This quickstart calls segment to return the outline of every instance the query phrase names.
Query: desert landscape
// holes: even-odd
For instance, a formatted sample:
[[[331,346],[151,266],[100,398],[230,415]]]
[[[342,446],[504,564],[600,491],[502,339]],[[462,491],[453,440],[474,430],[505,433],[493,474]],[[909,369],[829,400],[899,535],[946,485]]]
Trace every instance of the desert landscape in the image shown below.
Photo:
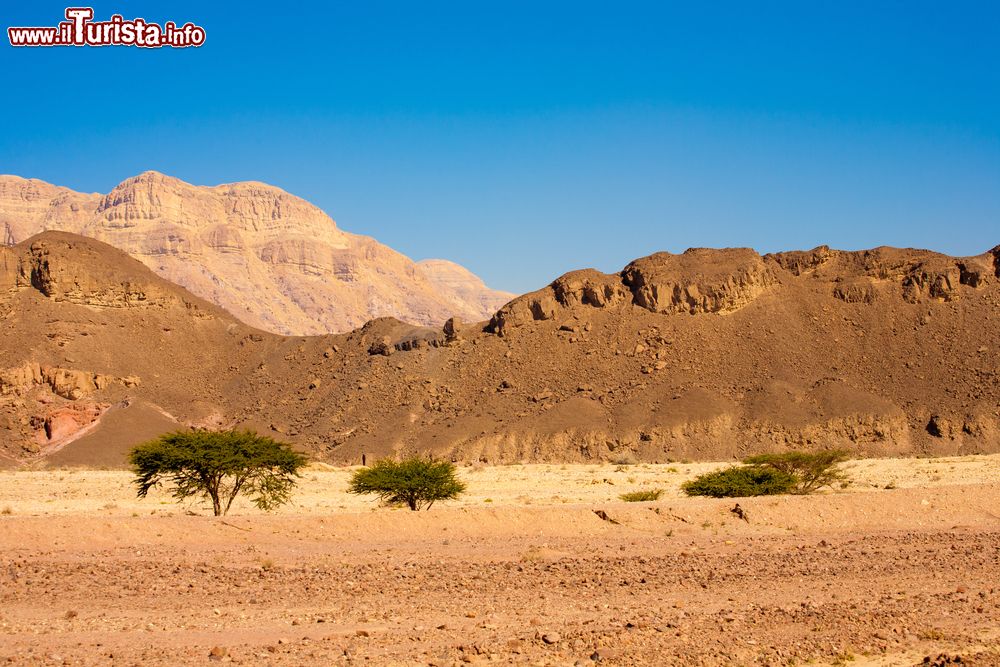
[[[824,247],[762,256],[749,249],[699,249],[640,257],[617,274],[577,270],[499,307],[489,319],[468,322],[455,314],[435,327],[382,316],[346,333],[287,336],[259,329],[154,272],[121,249],[79,233],[46,231],[0,249],[0,340],[4,369],[0,371],[0,657],[14,664],[289,664],[463,665],[1000,664],[1000,512],[1000,365],[1000,248],[969,258],[891,247],[848,253]],[[247,430],[287,443],[311,461],[285,505],[265,514],[241,497],[227,517],[214,517],[191,498],[179,504],[161,487],[141,499],[125,458],[132,447],[170,432],[194,434]],[[683,484],[755,453],[843,451],[843,477],[815,494],[712,499],[686,497]],[[360,463],[414,456],[456,463],[466,492],[417,514],[347,492]],[[627,503],[622,495],[658,491],[653,500]]]
[[[38,0],[2,5],[0,137],[0,666],[525,667],[1000,667],[1000,67],[1000,4],[920,2],[294,2],[120,2],[80,8]]]
[[[746,519],[733,515],[734,499],[683,498],[680,483],[720,463],[462,466],[459,474],[470,486],[464,498],[417,514],[344,493],[350,470],[318,465],[307,470],[291,504],[268,516],[243,503],[224,519],[204,516],[204,505],[178,505],[164,492],[138,501],[128,472],[72,469],[0,472],[0,661],[37,665],[311,664],[448,665],[481,664],[567,665],[839,665],[1000,664],[1000,456],[870,459],[844,463],[851,485],[815,495],[738,499]],[[617,498],[623,491],[663,488],[659,501],[627,504]]]

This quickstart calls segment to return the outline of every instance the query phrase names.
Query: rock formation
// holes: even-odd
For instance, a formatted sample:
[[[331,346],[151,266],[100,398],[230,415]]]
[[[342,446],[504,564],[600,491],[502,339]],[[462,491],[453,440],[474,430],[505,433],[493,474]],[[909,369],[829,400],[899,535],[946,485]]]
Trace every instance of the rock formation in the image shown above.
[[[120,463],[126,447],[171,428],[249,427],[292,442],[322,460],[345,463],[410,452],[429,452],[458,460],[487,462],[717,459],[785,449],[844,448],[857,455],[1000,452],[1000,249],[965,259],[892,247],[849,253],[826,248],[761,256],[749,250],[696,250],[678,255],[659,253],[634,261],[617,274],[576,270],[499,308],[489,324],[466,324],[460,317],[430,328],[379,317],[346,334],[287,338],[249,327],[103,243],[70,234],[46,233],[0,252],[0,459]]]
[[[376,317],[390,316],[417,324],[438,326],[454,315],[475,321],[484,320],[513,295],[489,289],[475,275],[458,265],[441,259],[415,262],[370,238],[344,232],[320,209],[275,187],[253,181],[203,188],[154,172],[146,172],[120,184],[106,195],[86,195],[35,180],[0,175],[0,228],[10,245],[44,230],[69,231],[105,241],[137,258],[158,274],[227,309],[244,322],[269,331],[298,335],[351,330]]]

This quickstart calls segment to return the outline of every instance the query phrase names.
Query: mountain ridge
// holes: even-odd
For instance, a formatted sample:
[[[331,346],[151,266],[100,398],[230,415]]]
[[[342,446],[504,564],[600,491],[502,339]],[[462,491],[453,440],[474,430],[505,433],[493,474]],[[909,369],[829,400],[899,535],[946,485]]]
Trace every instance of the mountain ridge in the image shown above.
[[[858,456],[979,453],[1000,451],[1000,246],[978,256],[957,258],[928,251],[886,248],[855,252],[818,249],[761,255],[747,249],[694,249],[678,255],[655,252],[610,275],[587,269],[564,274],[548,286],[510,301],[490,321],[429,328],[380,317],[344,334],[288,338],[256,329],[168,281],[108,244],[72,234],[47,232],[0,252],[0,359],[0,458],[21,464],[121,465],[124,449],[169,428],[251,428],[291,442],[319,460],[354,464],[367,457],[419,452],[466,462],[721,460],[770,450],[843,448]]]
[[[350,330],[375,317],[392,316],[419,324],[439,325],[453,315],[468,320],[483,320],[514,295],[490,289],[469,271],[462,286],[439,282],[438,274],[370,237],[343,232],[327,214],[307,201],[266,183],[251,181],[199,187],[155,171],[147,171],[123,181],[106,194],[83,194],[39,180],[0,175],[0,231],[8,246],[48,229],[77,233],[105,241],[133,255],[162,276],[218,304],[254,326],[286,334],[315,334]]]

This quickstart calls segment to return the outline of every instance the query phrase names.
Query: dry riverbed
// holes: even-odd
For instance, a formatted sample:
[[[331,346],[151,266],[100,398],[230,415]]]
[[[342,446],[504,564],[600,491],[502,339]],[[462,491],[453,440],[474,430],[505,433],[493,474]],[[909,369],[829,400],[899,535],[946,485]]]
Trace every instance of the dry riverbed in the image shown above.
[[[225,519],[210,518],[198,504],[177,505],[164,493],[137,500],[127,472],[72,470],[0,472],[0,664],[170,665],[227,662],[251,665],[650,664],[912,664],[960,656],[967,665],[1000,663],[1000,456],[857,461],[846,464],[853,484],[818,496],[740,499],[747,521],[731,513],[736,501],[681,498],[679,483],[721,464],[461,467],[470,492],[462,499],[416,515],[345,494],[349,470],[313,467],[304,475],[292,505],[268,516],[242,503]],[[623,504],[621,492],[664,488],[661,501]]]

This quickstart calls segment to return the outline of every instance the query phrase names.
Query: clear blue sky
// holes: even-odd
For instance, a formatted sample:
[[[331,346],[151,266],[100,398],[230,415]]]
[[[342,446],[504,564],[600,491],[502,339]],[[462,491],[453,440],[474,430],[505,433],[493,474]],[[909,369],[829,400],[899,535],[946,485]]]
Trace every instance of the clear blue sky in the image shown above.
[[[681,251],[690,246],[751,246],[762,252],[822,245],[853,249],[883,244],[926,247],[954,254],[976,254],[1000,243],[1000,2],[943,2],[497,2],[147,2],[121,0],[93,5],[100,20],[116,12],[153,21],[193,21],[207,29],[207,44],[198,49],[73,48],[16,50],[0,45],[0,172],[38,178],[80,190],[105,192],[130,175],[152,168],[201,185],[252,179],[276,184],[321,206],[347,231],[369,234],[416,259],[439,256],[463,263],[496,287],[520,292],[540,287],[567,270],[592,266],[609,272],[655,250]],[[3,25],[56,25],[66,4],[37,0],[0,6]]]

